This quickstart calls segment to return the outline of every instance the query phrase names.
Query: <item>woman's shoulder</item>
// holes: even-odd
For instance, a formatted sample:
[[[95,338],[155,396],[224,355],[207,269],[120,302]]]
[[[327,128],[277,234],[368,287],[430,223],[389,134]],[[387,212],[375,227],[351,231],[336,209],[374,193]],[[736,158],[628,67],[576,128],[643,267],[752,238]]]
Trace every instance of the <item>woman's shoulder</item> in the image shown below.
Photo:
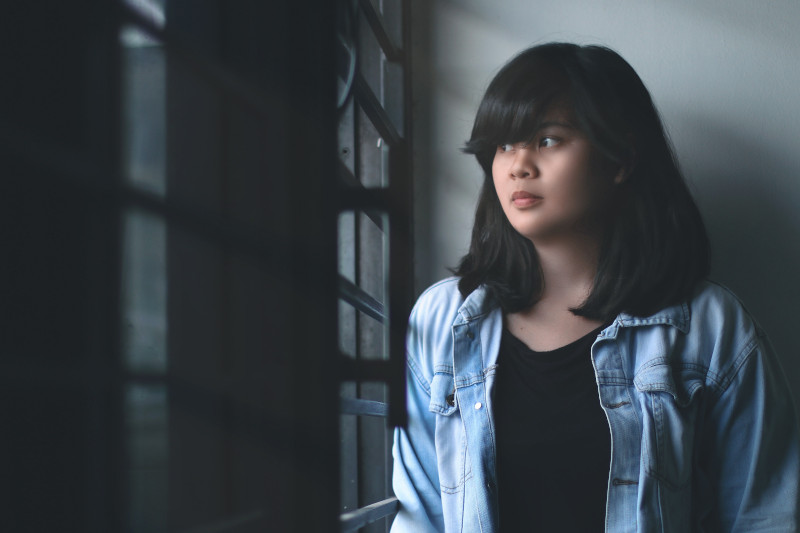
[[[483,359],[484,354],[491,360],[490,354],[496,353],[502,329],[502,315],[498,306],[494,305],[485,287],[481,286],[465,296],[460,293],[458,276],[439,281],[428,288],[420,296],[411,313],[406,336],[406,364],[420,386],[430,394],[436,375],[450,375],[450,388],[454,369],[454,355],[458,338],[465,340],[476,333],[480,336],[480,344],[470,342],[463,344],[464,351],[459,351],[459,360],[463,363],[468,360],[478,366],[488,364]]]
[[[731,289],[716,281],[706,280],[699,284],[695,293],[689,304],[691,312],[691,323],[694,328],[722,333],[727,332],[738,332],[745,336],[762,335],[761,330],[753,316],[747,309],[742,301]]]
[[[618,333],[618,346],[622,347],[630,357],[622,359],[632,362],[631,372],[636,376],[637,386],[643,388],[664,386],[679,375],[686,380],[683,386],[689,386],[693,379],[703,376],[702,380],[720,392],[725,390],[748,361],[756,361],[761,357],[773,357],[770,346],[763,331],[739,298],[728,287],[713,281],[703,281],[696,286],[692,296],[683,302],[646,317],[623,316],[619,323],[624,326],[625,334]],[[679,369],[680,373],[667,378],[665,372],[670,374]],[[672,386],[679,386],[676,381]]]
[[[709,377],[713,377],[721,385],[728,382],[739,368],[748,360],[753,357],[765,356],[771,349],[764,332],[756,320],[736,294],[724,285],[713,281],[706,281],[701,283],[689,305],[691,314],[690,324],[686,346],[691,347],[709,371]]]
[[[407,333],[407,353],[409,365],[420,370],[428,382],[432,379],[433,369],[440,363],[437,359],[449,357],[452,351],[452,328],[457,319],[464,300],[458,289],[458,278],[452,277],[433,284],[420,295],[410,315]]]
[[[417,300],[412,311],[411,320],[431,320],[437,318],[443,319],[447,317],[455,317],[464,300],[458,288],[459,277],[450,277],[435,283],[424,290]]]
[[[456,293],[460,294],[458,291],[458,284],[460,280],[460,277],[454,276],[450,276],[434,283],[427,287],[419,296],[418,301],[425,300],[446,298],[454,296]]]

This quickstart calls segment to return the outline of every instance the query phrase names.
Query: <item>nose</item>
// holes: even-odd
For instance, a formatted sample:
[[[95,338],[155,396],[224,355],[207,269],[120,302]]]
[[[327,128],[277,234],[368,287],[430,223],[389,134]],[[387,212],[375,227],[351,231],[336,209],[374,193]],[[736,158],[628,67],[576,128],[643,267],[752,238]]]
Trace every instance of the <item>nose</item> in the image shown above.
[[[537,173],[536,165],[531,156],[530,150],[526,147],[521,147],[516,150],[514,159],[510,168],[510,173],[513,178],[527,178],[534,177]]]

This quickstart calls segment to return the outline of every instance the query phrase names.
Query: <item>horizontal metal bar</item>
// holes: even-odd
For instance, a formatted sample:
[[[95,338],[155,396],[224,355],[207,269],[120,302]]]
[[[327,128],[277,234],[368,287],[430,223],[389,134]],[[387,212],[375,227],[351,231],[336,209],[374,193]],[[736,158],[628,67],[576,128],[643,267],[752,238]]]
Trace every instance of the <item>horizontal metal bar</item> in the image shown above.
[[[359,4],[374,34],[388,61],[397,62],[403,61],[403,52],[395,46],[388,34],[381,16],[375,9],[370,0],[360,0]]]
[[[340,355],[340,373],[342,381],[351,381],[362,382],[369,381],[390,383],[395,379],[393,375],[393,368],[389,360],[369,359],[354,359],[348,356]]]
[[[387,113],[363,76],[357,73],[354,80],[354,93],[356,100],[372,123],[384,141],[388,143],[390,147],[398,145],[403,138],[397,131]]]
[[[340,193],[340,197],[345,198],[352,196],[355,198],[366,193],[363,191],[368,191],[350,171],[348,167],[339,159],[339,176],[342,183],[345,187]],[[367,217],[384,233],[384,222],[382,214],[375,209],[368,209],[366,205],[361,209]],[[382,203],[385,195],[379,195],[374,198]],[[371,196],[367,192],[367,196]],[[367,200],[370,198],[363,198]]]
[[[341,159],[337,159],[338,163],[338,175],[341,182],[345,187],[352,188],[358,188],[363,186],[360,182],[350,170],[344,163]]]
[[[264,520],[265,516],[264,511],[259,510],[248,513],[242,514],[209,524],[202,525],[191,529],[183,530],[183,533],[224,533],[232,531],[244,526],[253,526]]]
[[[274,112],[274,108],[265,92],[245,81],[208,56],[197,53],[191,46],[178,36],[128,4],[120,2],[123,22],[130,24],[151,37],[163,43],[169,53],[181,59],[198,74],[235,97],[241,102],[264,117],[271,118]]]
[[[390,212],[394,205],[388,189],[378,189],[355,188],[339,192],[339,201],[340,209],[369,209]]]
[[[340,413],[343,414],[365,416],[370,416],[387,417],[389,411],[388,404],[382,402],[351,398],[340,397]]]
[[[399,503],[397,497],[392,497],[387,499],[353,511],[341,514],[340,519],[341,533],[348,533],[354,531],[380,519],[388,516],[397,511],[399,507]]]
[[[364,313],[378,321],[383,323],[387,320],[383,304],[377,300],[347,279],[340,275],[339,278],[339,297],[346,302],[350,304],[358,310]]]

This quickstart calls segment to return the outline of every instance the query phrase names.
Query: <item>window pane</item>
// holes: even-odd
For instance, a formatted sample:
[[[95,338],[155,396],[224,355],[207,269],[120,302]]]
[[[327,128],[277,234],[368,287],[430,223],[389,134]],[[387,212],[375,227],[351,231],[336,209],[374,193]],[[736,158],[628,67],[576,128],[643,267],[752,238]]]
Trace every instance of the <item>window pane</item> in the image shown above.
[[[404,132],[403,115],[403,71],[402,64],[388,61],[366,17],[360,16],[358,56],[359,71],[369,87],[382,106],[387,112],[391,121],[398,133],[402,136]],[[384,25],[395,47],[399,41],[394,39],[390,26]],[[394,33],[400,32],[400,28],[395,28]]]
[[[397,63],[385,62],[383,75],[385,80],[382,101],[384,107],[392,123],[400,135],[404,135],[404,125],[403,121],[404,101],[403,97],[404,91],[403,69],[401,65]]]
[[[358,416],[348,415],[340,415],[340,513],[352,511],[358,508],[358,479],[359,471],[358,456]],[[342,398],[357,398],[357,385],[351,382],[340,384],[340,394]]]
[[[370,120],[361,108],[357,106],[356,117],[356,125],[358,133],[358,162],[357,177],[364,186],[370,188],[380,188],[387,187],[389,183],[388,169],[389,147],[383,140]]]
[[[359,462],[360,466],[359,487],[359,503],[362,507],[385,499],[391,492],[391,456],[392,430],[387,425],[385,418],[379,417],[361,416],[359,420],[359,449],[360,453]],[[367,382],[359,385],[359,398],[375,401],[388,402],[387,386],[383,383]],[[367,533],[386,533],[387,518],[384,518],[361,529]]]
[[[355,149],[356,143],[354,131],[355,121],[354,115],[356,106],[352,98],[341,112],[338,127],[338,132],[337,136],[338,142],[338,151],[340,160],[354,176],[356,175],[355,164]]]
[[[359,245],[358,266],[359,287],[382,303],[384,314],[388,314],[388,255],[389,251],[388,240],[389,230],[387,217],[382,217],[382,228],[378,227],[373,219],[363,213],[359,213],[358,220],[358,241]],[[362,358],[386,359],[388,355],[388,320],[382,323],[375,320],[369,320],[363,312],[359,312],[359,351]]]
[[[388,352],[388,326],[384,318],[388,310],[388,238],[387,234],[388,220],[384,214],[373,212],[368,213],[347,211],[340,214],[338,226],[339,276],[354,286],[351,293],[340,295],[339,308],[339,346],[342,352],[353,357],[376,359],[386,359]],[[356,301],[364,298],[369,311],[360,308]]]
[[[130,210],[125,213],[123,223],[122,306],[123,328],[123,353],[128,370],[137,372],[164,373],[167,368],[167,288],[166,265],[166,229],[163,219],[138,210]]]
[[[386,30],[393,44],[397,48],[402,48],[404,44],[402,38],[402,0],[370,0],[376,11],[380,13]]]
[[[127,456],[128,532],[167,532],[168,508],[168,396],[166,383],[136,383],[137,376],[148,375],[149,379],[167,372],[167,297],[166,224],[161,217],[139,209],[130,209],[122,212],[122,245],[121,288],[122,348],[125,367],[131,374],[131,383],[125,386],[124,401],[125,435]],[[166,195],[165,134],[166,69],[164,51],[160,42],[132,26],[125,26],[120,33],[121,50],[122,110],[121,150],[123,175],[128,185],[162,197]],[[127,0],[129,4],[160,27],[164,24],[163,2],[148,0]]]
[[[127,27],[122,30],[122,122],[122,157],[125,176],[130,184],[163,196],[165,192],[165,55],[161,44],[146,34],[132,27]]]
[[[129,532],[165,532],[167,528],[167,483],[168,479],[167,458],[168,451],[167,394],[165,385],[133,385],[126,387],[125,406],[129,477]]]

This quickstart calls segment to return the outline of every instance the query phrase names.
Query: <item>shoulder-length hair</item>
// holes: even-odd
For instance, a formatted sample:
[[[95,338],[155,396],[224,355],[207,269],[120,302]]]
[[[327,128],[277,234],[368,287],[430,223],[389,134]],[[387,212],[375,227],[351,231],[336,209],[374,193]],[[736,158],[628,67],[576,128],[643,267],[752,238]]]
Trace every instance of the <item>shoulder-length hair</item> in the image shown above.
[[[600,247],[598,267],[591,293],[581,306],[571,311],[577,315],[600,320],[612,320],[620,311],[645,317],[663,308],[690,299],[697,282],[709,274],[709,244],[702,218],[681,174],[658,113],[645,86],[631,66],[615,52],[602,46],[582,46],[566,43],[549,43],[525,50],[504,66],[491,82],[478,109],[470,140],[463,150],[476,156],[485,176],[476,211],[470,248],[454,272],[460,277],[459,288],[464,297],[483,284],[505,312],[517,312],[533,306],[540,298],[543,281],[536,251],[530,240],[517,233],[505,217],[493,184],[492,163],[498,144],[528,141],[549,109],[557,107],[570,111],[578,127],[603,157],[626,172],[626,180],[619,186],[621,200],[615,204]]]

